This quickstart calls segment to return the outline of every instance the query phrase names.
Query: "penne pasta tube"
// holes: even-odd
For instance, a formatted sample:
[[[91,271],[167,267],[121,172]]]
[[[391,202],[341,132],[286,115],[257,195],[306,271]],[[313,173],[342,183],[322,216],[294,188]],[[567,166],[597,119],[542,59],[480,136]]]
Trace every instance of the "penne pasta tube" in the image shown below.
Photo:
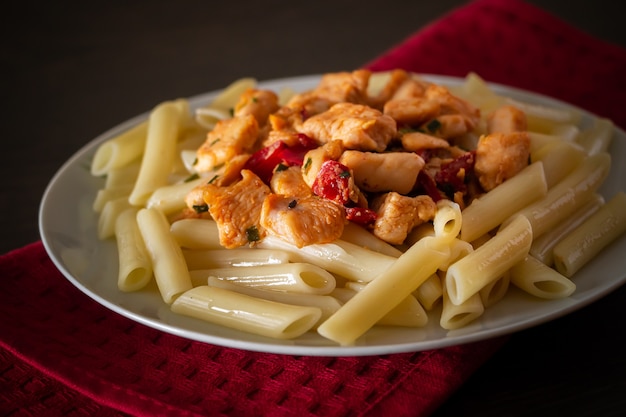
[[[317,324],[325,320],[341,307],[342,303],[335,297],[328,295],[306,294],[293,293],[273,291],[244,286],[214,277],[209,277],[207,282],[210,287],[216,287],[243,294],[253,297],[287,304],[314,307],[319,308],[322,314]]]
[[[203,277],[205,282],[210,276],[239,285],[254,288],[275,291],[323,295],[328,294],[335,288],[336,284],[334,276],[322,268],[306,263],[282,263],[284,264],[266,265],[251,267],[231,267],[211,269],[197,270],[191,272],[192,276]]]
[[[535,152],[541,148],[549,144],[561,142],[565,139],[558,135],[533,132],[528,131],[528,135],[530,140],[530,152],[531,154]]]
[[[93,212],[100,213],[103,209],[106,203],[109,201],[122,198],[127,199],[129,195],[132,190],[132,185],[127,184],[109,188],[105,188],[98,190],[95,198],[93,204]]]
[[[495,304],[499,301],[504,298],[509,288],[510,282],[510,278],[508,272],[500,278],[493,281],[489,284],[482,288],[479,292],[480,298],[485,308],[489,307]]]
[[[548,191],[546,195],[523,209],[519,213],[527,218],[531,224],[533,235],[535,239],[542,235],[564,219],[570,216],[590,199],[603,182],[608,174],[611,162],[610,154],[602,153],[585,158],[574,171]]]
[[[174,213],[186,207],[185,199],[191,190],[200,185],[208,181],[204,178],[197,178],[192,180],[161,186],[152,191],[145,203],[146,207],[159,209],[167,215]]]
[[[208,219],[195,219],[191,218],[176,221],[171,224],[170,231],[180,246],[184,248],[195,249],[223,249],[219,240],[219,234],[217,224],[215,221]]]
[[[434,273],[412,293],[415,297],[426,310],[432,310],[437,303],[441,299],[443,292],[441,283],[441,279],[437,273]]]
[[[583,132],[579,139],[579,142],[589,155],[606,152],[608,150],[614,134],[614,124],[610,119],[602,118],[595,118],[592,127]]]
[[[471,242],[502,224],[508,218],[530,204],[545,196],[547,192],[547,185],[544,173],[544,164],[540,162],[535,162],[525,168],[518,174],[476,199],[462,211],[463,220],[461,228],[461,240]]]
[[[368,282],[375,278],[391,266],[397,258],[379,253],[345,241],[339,240],[332,243],[322,244],[313,244],[299,248],[277,237],[269,235],[265,237],[256,247],[272,250],[277,250],[289,252],[291,262],[307,262],[321,267],[332,273],[350,280]]]
[[[118,214],[115,224],[115,236],[117,244],[119,264],[118,271],[118,288],[122,291],[128,292],[140,290],[146,286],[152,278],[152,263],[136,221],[137,208],[131,207]]]
[[[436,237],[426,237],[412,246],[383,272],[369,283],[317,329],[319,334],[343,345],[351,345],[361,336],[433,274],[449,255],[449,249],[446,238]]]
[[[444,282],[449,298],[453,303],[458,305],[463,303],[483,288],[499,278],[513,265],[523,259],[528,253],[532,240],[532,231],[530,223],[524,216],[516,216],[508,225],[501,228],[495,236],[472,252],[450,266],[447,271]]]
[[[183,292],[172,304],[171,308],[173,312],[231,328],[269,337],[281,339],[291,339],[299,336],[311,329],[317,323],[321,316],[321,310],[315,307],[303,306],[298,306],[261,299],[216,287],[200,286]]]
[[[98,238],[102,240],[110,238],[115,235],[115,224],[118,216],[125,210],[131,206],[126,197],[119,198],[107,201],[104,205],[98,219],[97,232]]]
[[[107,172],[106,177],[104,188],[107,189],[115,188],[119,186],[132,186],[135,182],[138,175],[140,166],[140,162],[138,160],[137,162],[118,168],[113,169]]]
[[[137,159],[143,154],[146,141],[148,121],[144,121],[115,137],[101,144],[97,149],[92,161],[91,168],[91,175],[98,176],[104,175],[115,169],[123,167]]]
[[[543,234],[538,238],[533,240],[529,253],[534,257],[549,266],[552,266],[554,261],[553,256],[553,248],[560,240],[577,227],[590,216],[598,210],[604,203],[603,197],[596,193],[593,197],[569,217],[565,219],[548,231]]]
[[[553,252],[555,269],[567,277],[571,277],[581,268],[602,250],[626,231],[626,193],[621,191],[616,194],[578,227],[562,239],[554,248]]]
[[[457,238],[462,228],[462,216],[460,208],[458,204],[446,199],[441,199],[437,204],[437,210],[433,222],[433,227],[435,235],[450,242]]]
[[[473,245],[465,241],[459,239],[455,239],[450,242],[450,255],[448,259],[440,265],[439,270],[446,272],[450,266],[458,260],[475,251]]]
[[[413,295],[408,295],[397,305],[382,317],[376,324],[377,325],[412,327],[424,327],[428,322],[428,316],[424,308]],[[352,282],[346,284],[347,288],[355,291],[355,294],[363,289],[367,284]]]
[[[510,278],[513,285],[534,296],[545,299],[555,299],[568,297],[575,291],[576,287],[575,283],[552,268],[530,255],[513,266],[510,270]]]
[[[246,267],[266,265],[284,264],[290,261],[290,256],[288,252],[278,250],[274,250],[239,248],[241,249],[232,249],[182,250],[187,265],[190,270],[196,270],[218,268],[229,267],[233,266],[240,267]]]
[[[136,219],[142,237],[153,265],[154,276],[160,293],[165,303],[170,304],[182,293],[192,288],[191,278],[184,258],[180,248],[169,232],[169,224],[163,213],[155,209],[142,208],[137,212]]]
[[[442,312],[440,318],[440,326],[447,330],[453,330],[461,328],[480,317],[484,312],[485,308],[482,302],[480,295],[476,293],[460,304],[456,304],[450,300],[444,285],[442,301]]]
[[[543,164],[545,180],[548,189],[552,187],[564,178],[578,166],[586,156],[585,152],[581,148],[570,142],[559,141],[550,143],[542,147],[535,152],[531,153],[531,160],[534,164],[540,160]]]
[[[139,173],[129,200],[132,205],[140,206],[145,205],[149,197],[157,188],[167,185],[169,175],[172,169],[176,152],[176,146],[180,129],[183,122],[180,107],[172,100],[158,105],[150,112],[146,142]]]
[[[402,252],[390,244],[380,239],[364,228],[349,221],[344,227],[343,233],[341,239],[347,242],[390,256],[396,257],[400,256]]]

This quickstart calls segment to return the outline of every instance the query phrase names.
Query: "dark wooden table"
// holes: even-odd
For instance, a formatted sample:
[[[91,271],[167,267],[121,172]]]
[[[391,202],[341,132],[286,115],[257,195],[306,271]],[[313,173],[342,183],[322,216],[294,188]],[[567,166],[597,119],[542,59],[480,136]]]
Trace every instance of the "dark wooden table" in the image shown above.
[[[457,0],[372,2],[323,0],[296,3],[276,0],[223,2],[193,0],[176,2],[147,0],[130,2],[11,2],[1,14],[2,103],[0,169],[1,187],[0,254],[39,239],[37,220],[38,207],[46,185],[61,164],[86,143],[110,127],[146,111],[161,100],[190,96],[222,87],[240,76],[254,76],[261,80],[358,68],[434,19],[465,2]],[[622,287],[607,297],[566,317],[513,335],[509,343],[486,364],[434,415],[439,416],[617,416],[626,414],[626,333],[625,320],[626,288]],[[620,2],[609,0],[584,1],[536,0],[532,2],[597,37],[626,47],[626,30]]]

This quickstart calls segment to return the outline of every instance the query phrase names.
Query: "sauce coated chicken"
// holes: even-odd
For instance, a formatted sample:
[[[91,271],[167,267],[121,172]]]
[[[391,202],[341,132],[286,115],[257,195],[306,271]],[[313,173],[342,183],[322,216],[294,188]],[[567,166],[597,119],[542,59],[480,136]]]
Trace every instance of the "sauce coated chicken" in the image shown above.
[[[230,248],[253,243],[267,235],[274,235],[299,247],[317,243],[332,242],[340,237],[347,221],[358,223],[388,243],[400,246],[415,227],[434,218],[437,200],[449,198],[464,207],[475,198],[513,176],[527,165],[530,146],[524,113],[512,106],[501,107],[489,115],[481,115],[479,109],[451,93],[446,87],[432,84],[402,70],[392,71],[384,84],[375,92],[369,92],[371,73],[366,70],[325,74],[316,88],[293,96],[283,105],[279,105],[277,95],[269,90],[250,89],[243,94],[233,110],[232,118],[218,122],[198,151],[194,169],[212,181],[196,188],[187,197],[187,210],[183,217],[209,216],[217,222],[222,245]]]

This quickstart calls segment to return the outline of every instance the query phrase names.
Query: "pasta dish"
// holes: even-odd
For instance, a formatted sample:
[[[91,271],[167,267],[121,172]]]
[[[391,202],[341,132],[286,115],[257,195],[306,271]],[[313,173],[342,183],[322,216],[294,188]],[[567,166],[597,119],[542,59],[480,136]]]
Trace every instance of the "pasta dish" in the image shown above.
[[[99,145],[91,166],[92,175],[107,177],[92,206],[99,216],[98,238],[116,240],[119,258],[118,290],[139,292],[154,279],[164,303],[175,313],[273,338],[291,339],[312,331],[340,345],[352,345],[374,326],[423,327],[435,318],[443,329],[458,329],[479,318],[487,308],[501,301],[511,285],[539,299],[568,298],[576,289],[574,274],[626,230],[626,195],[620,191],[607,201],[597,192],[609,173],[611,158],[607,151],[613,132],[612,122],[598,117],[592,126],[581,127],[577,111],[534,105],[497,94],[476,74],[468,74],[462,86],[444,87],[402,70],[380,73],[358,70],[325,74],[315,88],[302,92],[259,89],[254,79],[240,79],[228,86],[211,104],[192,110],[184,98],[157,104],[146,121]]]

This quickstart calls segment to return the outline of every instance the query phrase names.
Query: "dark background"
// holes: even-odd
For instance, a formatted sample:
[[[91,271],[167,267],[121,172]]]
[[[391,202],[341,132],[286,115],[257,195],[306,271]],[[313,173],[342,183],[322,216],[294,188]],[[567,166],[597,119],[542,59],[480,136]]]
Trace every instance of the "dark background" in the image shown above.
[[[71,155],[103,131],[149,109],[162,100],[195,95],[220,88],[241,76],[253,76],[260,80],[353,69],[362,66],[435,19],[466,2],[449,0],[373,1],[329,1],[291,2],[275,0],[253,1],[143,1],[119,1],[11,2],[0,15],[2,74],[0,90],[2,101],[0,168],[1,254],[39,239],[37,217],[40,200],[50,178]],[[437,412],[435,416],[512,416],[535,415],[616,416],[626,409],[626,369],[624,324],[619,322],[626,299],[624,287],[603,300],[559,320],[514,335],[507,345]],[[608,0],[584,1],[536,0],[531,2],[598,38],[626,47],[626,31],[621,2]]]

